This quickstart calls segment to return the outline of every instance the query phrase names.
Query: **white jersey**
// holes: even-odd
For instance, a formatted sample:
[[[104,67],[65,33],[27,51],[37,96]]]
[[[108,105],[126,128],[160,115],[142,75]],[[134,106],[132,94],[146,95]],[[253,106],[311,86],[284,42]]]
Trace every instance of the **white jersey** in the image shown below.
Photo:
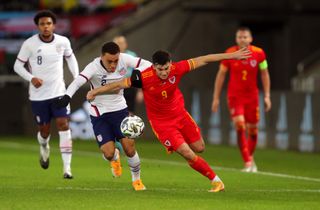
[[[151,66],[151,62],[126,54],[120,52],[118,64],[116,68],[115,72],[108,72],[103,65],[100,57],[96,58],[90,63],[89,63],[74,82],[69,85],[66,95],[67,94],[72,97],[76,90],[87,81],[89,81],[91,89],[97,88],[102,86],[113,82],[118,81],[124,78],[129,68],[133,68],[138,69],[141,71]],[[123,88],[118,93],[110,94],[98,95],[91,103],[90,115],[95,116],[99,116],[105,113],[117,111],[121,110],[127,107],[126,101],[123,95]],[[78,86],[74,84],[79,83]]]
[[[68,38],[54,33],[54,39],[50,42],[45,42],[40,39],[39,34],[35,34],[24,42],[17,57],[18,60],[25,63],[28,62],[29,72],[35,77],[42,79],[43,83],[41,87],[35,88],[30,82],[29,87],[29,99],[33,101],[47,100],[53,98],[64,95],[66,90],[63,75],[63,60],[64,56],[67,57],[72,55],[73,53],[70,42]]]

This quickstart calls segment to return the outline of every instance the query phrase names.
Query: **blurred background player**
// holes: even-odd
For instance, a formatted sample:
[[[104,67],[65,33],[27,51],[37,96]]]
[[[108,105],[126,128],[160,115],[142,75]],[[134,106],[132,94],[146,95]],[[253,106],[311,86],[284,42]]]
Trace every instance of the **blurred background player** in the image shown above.
[[[55,100],[64,95],[66,90],[63,75],[63,57],[67,62],[70,71],[75,78],[79,72],[78,64],[70,43],[69,39],[63,36],[54,33],[56,18],[55,14],[50,11],[40,11],[34,16],[34,21],[38,28],[40,34],[35,34],[24,42],[21,48],[14,65],[14,69],[16,73],[29,82],[29,98],[31,102],[33,114],[38,125],[38,132],[37,136],[40,147],[40,163],[42,168],[47,169],[49,166],[49,157],[50,149],[49,145],[50,135],[50,123],[52,118],[55,118],[57,128],[59,132],[60,145],[60,149],[62,156],[63,164],[64,178],[68,179],[72,178],[71,168],[72,146],[71,132],[69,128],[68,116],[70,112],[69,108],[56,108],[54,105]],[[25,68],[26,64],[30,67],[27,69]]]
[[[137,102],[141,103],[143,99],[143,95],[140,89],[139,89],[132,87],[133,88],[124,89],[124,96],[126,100],[128,106],[128,110],[130,114],[134,114],[135,112],[135,107]],[[135,57],[137,57],[137,54],[134,52],[128,49],[128,44],[126,38],[123,36],[116,36],[115,38],[114,36],[113,42],[114,42],[119,46],[120,50],[121,53],[125,53],[131,55]],[[126,77],[130,77],[134,68],[128,68],[128,70],[126,76]]]
[[[271,109],[270,90],[270,80],[268,70],[268,66],[265,54],[263,50],[251,44],[253,40],[250,29],[246,27],[242,27],[237,30],[235,38],[237,45],[229,48],[226,52],[231,53],[245,47],[249,49],[253,54],[250,58],[243,60],[237,60],[233,59],[229,60],[223,60],[220,65],[215,81],[212,108],[212,112],[217,112],[220,101],[219,100],[224,81],[227,73],[230,72],[230,79],[228,85],[227,99],[231,117],[237,132],[237,139],[240,150],[245,166],[243,171],[248,172],[257,172],[257,168],[253,157],[257,142],[258,136],[259,106],[259,91],[257,85],[257,74],[260,72],[264,95],[265,111],[267,112]]]
[[[146,189],[140,178],[140,159],[135,147],[135,141],[124,136],[120,129],[120,125],[123,119],[129,115],[126,101],[123,95],[123,90],[117,90],[109,94],[102,95],[91,101],[90,117],[96,139],[105,160],[109,161],[111,166],[111,170],[114,177],[120,177],[122,174],[122,169],[120,159],[119,150],[115,148],[115,140],[120,140],[125,153],[128,158],[128,164],[131,171],[132,179],[132,185],[134,190],[138,191]],[[101,51],[101,56],[96,58],[90,63],[85,68],[79,75],[70,85],[67,90],[66,95],[57,102],[58,107],[63,107],[68,105],[72,97],[79,88],[87,82],[89,81],[92,89],[98,88],[116,80],[124,79],[128,68],[145,69],[151,65],[150,62],[127,54],[121,53],[118,45],[113,42],[108,42],[103,45]]]
[[[170,154],[173,150],[183,157],[189,164],[192,168],[208,178],[211,183],[211,188],[208,192],[218,192],[224,190],[224,184],[211,168],[207,162],[201,157],[195,154],[197,152],[204,152],[205,144],[200,132],[200,129],[185,108],[183,95],[178,87],[181,80],[182,76],[189,72],[212,62],[218,61],[224,59],[237,59],[246,58],[251,55],[247,49],[242,49],[236,52],[220,54],[211,54],[177,62],[172,64],[169,53],[165,51],[158,51],[153,54],[152,59],[153,65],[142,72],[134,70],[131,77],[115,82],[109,84],[100,88],[89,91],[87,95],[88,101],[102,96],[100,94],[112,92],[119,89],[134,87],[142,88],[147,113],[150,124],[156,136]]]

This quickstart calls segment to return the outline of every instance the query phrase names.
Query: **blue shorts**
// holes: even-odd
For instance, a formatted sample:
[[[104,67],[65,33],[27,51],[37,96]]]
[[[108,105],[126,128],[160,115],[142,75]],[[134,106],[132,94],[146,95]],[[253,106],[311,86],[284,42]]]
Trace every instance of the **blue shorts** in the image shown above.
[[[97,143],[98,143],[99,147],[108,142],[111,141],[119,140],[125,137],[122,133],[120,129],[120,125],[123,119],[129,115],[128,109],[126,107],[125,109],[113,112],[105,113],[102,115],[98,117],[90,116]]]
[[[31,101],[31,105],[33,114],[36,122],[38,125],[42,125],[50,123],[52,118],[65,117],[69,117],[70,111],[70,109],[69,104],[67,107],[61,108],[60,109],[56,108],[54,103],[58,98],[59,97],[51,99],[40,101]]]

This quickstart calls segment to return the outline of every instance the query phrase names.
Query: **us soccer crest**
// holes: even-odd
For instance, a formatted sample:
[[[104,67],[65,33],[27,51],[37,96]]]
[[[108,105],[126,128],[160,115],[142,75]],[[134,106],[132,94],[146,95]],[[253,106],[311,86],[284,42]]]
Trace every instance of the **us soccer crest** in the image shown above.
[[[257,61],[255,60],[250,60],[250,64],[253,68],[254,67],[257,65]]]
[[[63,46],[61,45],[56,45],[56,49],[57,53],[61,53],[63,50]]]
[[[119,70],[119,74],[122,76],[126,74],[127,72],[128,71],[124,68],[122,68]]]
[[[103,138],[101,134],[100,134],[96,137],[99,142],[102,142]]]

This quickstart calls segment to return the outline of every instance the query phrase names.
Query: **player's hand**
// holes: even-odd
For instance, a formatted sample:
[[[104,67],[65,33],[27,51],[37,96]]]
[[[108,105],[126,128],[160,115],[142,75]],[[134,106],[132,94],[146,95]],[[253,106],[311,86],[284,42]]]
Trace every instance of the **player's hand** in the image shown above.
[[[211,110],[212,108],[212,112],[217,112],[218,110],[219,104],[219,100],[213,100]]]
[[[94,100],[95,99],[95,95],[94,90],[90,90],[90,92],[89,90],[86,97],[89,102]]]
[[[265,112],[266,112],[270,111],[272,104],[271,103],[270,96],[265,96],[264,98]]]
[[[61,97],[55,101],[55,107],[58,108],[62,108],[67,107],[71,100],[71,97],[67,95],[65,95]]]
[[[141,103],[143,102],[144,98],[143,93],[141,89],[138,89],[137,91],[136,98],[136,102],[140,104]]]
[[[35,77],[34,76],[31,80],[32,85],[36,88],[38,88],[42,86],[43,82],[43,80],[39,78]]]
[[[238,60],[250,58],[252,53],[247,47],[243,47],[245,48],[242,48],[239,50],[233,53],[234,59],[238,59]]]

